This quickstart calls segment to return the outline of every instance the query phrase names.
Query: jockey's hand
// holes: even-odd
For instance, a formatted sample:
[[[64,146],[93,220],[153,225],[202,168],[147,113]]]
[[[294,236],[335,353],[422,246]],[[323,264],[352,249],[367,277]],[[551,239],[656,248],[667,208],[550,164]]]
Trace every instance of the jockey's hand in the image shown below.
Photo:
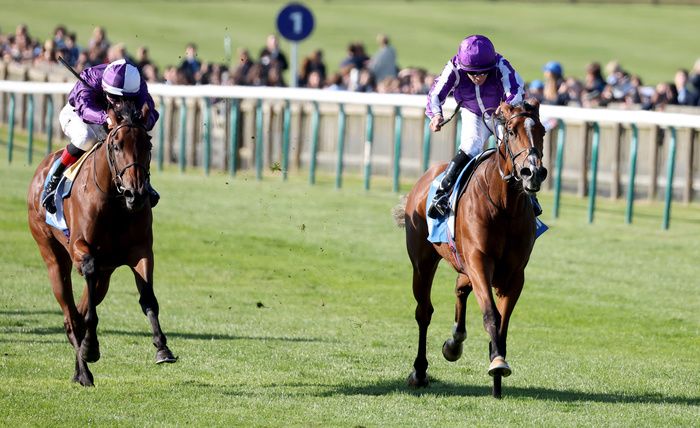
[[[111,117],[107,116],[106,121],[103,125],[103,127],[107,133],[108,132],[113,128],[113,124],[114,125],[112,120]]]
[[[441,130],[442,126],[441,124],[443,121],[443,116],[440,114],[435,114],[431,119],[430,124],[430,128],[433,132],[437,132]]]

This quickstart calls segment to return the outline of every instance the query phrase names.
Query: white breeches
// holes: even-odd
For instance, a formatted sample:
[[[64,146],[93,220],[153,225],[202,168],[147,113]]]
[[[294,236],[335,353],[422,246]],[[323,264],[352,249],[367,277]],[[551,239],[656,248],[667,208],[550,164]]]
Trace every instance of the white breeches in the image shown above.
[[[481,116],[473,113],[465,109],[460,110],[461,118],[461,127],[460,144],[459,149],[472,157],[477,155],[483,151],[488,140],[492,133],[489,127],[493,126],[489,117],[487,117],[488,127],[484,123]],[[499,134],[503,131],[499,130]]]
[[[70,104],[66,104],[59,114],[59,121],[63,131],[73,145],[84,151],[90,150],[94,146],[97,141],[105,139],[107,135],[102,125],[85,123],[74,110]]]

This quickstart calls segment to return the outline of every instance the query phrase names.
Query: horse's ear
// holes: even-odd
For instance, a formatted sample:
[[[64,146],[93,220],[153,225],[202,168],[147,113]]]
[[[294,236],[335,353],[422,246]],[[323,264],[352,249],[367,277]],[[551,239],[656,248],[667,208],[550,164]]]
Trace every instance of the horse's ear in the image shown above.
[[[539,117],[539,112],[540,102],[535,97],[527,99],[524,103],[524,107],[526,111],[533,113],[538,117]]]
[[[148,104],[149,103],[144,103],[141,109],[141,121],[145,123],[146,122],[150,112],[150,108]]]
[[[113,129],[117,124],[118,122],[118,117],[114,109],[110,107],[107,111],[107,113],[110,119],[110,122],[109,129]]]
[[[501,102],[501,103],[497,111],[498,116],[497,114],[498,119],[504,122],[508,120],[512,114],[512,106],[510,105],[506,102]]]

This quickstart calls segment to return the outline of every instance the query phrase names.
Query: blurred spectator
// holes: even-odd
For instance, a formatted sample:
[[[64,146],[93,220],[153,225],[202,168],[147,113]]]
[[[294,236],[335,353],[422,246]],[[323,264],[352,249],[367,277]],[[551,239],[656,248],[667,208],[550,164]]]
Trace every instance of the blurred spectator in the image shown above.
[[[370,70],[366,68],[359,70],[358,73],[357,84],[354,89],[357,92],[375,92],[376,88],[374,76]]]
[[[691,85],[694,87],[696,93],[700,94],[700,57],[695,62],[693,68],[690,73],[689,77]],[[700,106],[700,99],[698,104]]]
[[[179,68],[183,73],[186,79],[187,84],[196,84],[196,77],[201,68],[201,63],[197,56],[197,47],[195,43],[190,42],[186,46],[185,53],[185,57],[181,63]]]
[[[158,69],[154,64],[150,63],[146,63],[141,67],[141,72],[145,81],[149,83],[155,83],[160,81]]]
[[[288,69],[288,63],[285,54],[280,50],[278,40],[274,34],[269,34],[266,39],[266,46],[261,51],[259,57],[259,62],[263,67],[262,74],[267,74],[269,69],[275,64],[282,72]]]
[[[325,81],[326,77],[326,66],[323,60],[323,53],[320,49],[316,49],[308,56],[303,59],[299,77],[299,87],[308,86],[309,77],[313,73],[317,73],[321,82]]]
[[[685,69],[678,69],[674,77],[674,82],[677,92],[677,96],[676,103],[680,105],[691,106],[696,106],[698,103],[698,93],[689,81],[689,72]]]
[[[376,81],[381,81],[388,77],[397,77],[398,69],[396,61],[397,56],[396,51],[390,44],[388,36],[382,34],[377,35],[377,42],[380,46],[378,51],[370,58],[367,67],[373,74]]]
[[[675,88],[672,84],[666,83],[660,83],[656,85],[654,93],[651,97],[650,102],[643,107],[646,109],[651,109],[661,111],[663,111],[668,104],[673,104],[676,96]]]
[[[526,98],[534,98],[541,102],[543,101],[544,97],[544,84],[542,80],[534,80],[527,86],[526,93]]]
[[[543,66],[544,83],[543,96],[543,103],[557,105],[567,105],[568,99],[564,94],[567,92],[560,87],[564,84],[563,73],[563,68],[559,62],[554,61],[550,61]]]
[[[58,53],[54,39],[47,39],[43,45],[42,51],[40,56],[34,58],[33,65],[37,67],[43,68],[47,68],[57,63],[58,59],[57,60]]]
[[[144,46],[141,46],[137,49],[135,61],[135,64],[139,70],[144,70],[142,69],[147,65],[153,64],[150,59],[148,47]]]
[[[74,66],[77,64],[81,51],[76,42],[77,36],[75,32],[70,32],[64,39],[64,47],[61,54],[62,54],[63,58],[67,61],[69,65]]]
[[[267,86],[276,87],[282,87],[286,86],[282,75],[283,71],[281,65],[276,62],[272,62],[270,66],[267,70],[267,74],[263,76],[263,85]]]
[[[360,69],[364,68],[366,63],[370,58],[366,55],[364,45],[361,43],[354,42],[349,44],[347,50],[347,57],[341,61],[340,65],[341,73],[346,73],[350,71],[350,69]]]
[[[232,84],[237,85],[248,85],[249,83],[247,77],[251,68],[253,67],[254,63],[250,57],[248,49],[242,48],[238,50],[239,61],[238,65],[234,69],[231,78]]]
[[[594,100],[599,100],[606,84],[606,82],[602,74],[600,63],[594,62],[587,65],[585,77],[584,77],[582,98],[584,105],[587,102],[594,102]]]
[[[305,87],[315,89],[322,89],[322,87],[324,80],[321,76],[320,72],[316,70],[312,70],[308,75],[306,82]]]
[[[93,31],[92,36],[88,43],[89,59],[91,65],[95,65],[106,62],[108,50],[110,46],[110,43],[106,36],[106,30],[100,26],[96,26]]]
[[[65,40],[67,36],[67,31],[66,27],[62,25],[57,25],[54,30],[53,40],[56,50],[60,51],[65,49],[66,45]]]
[[[107,62],[111,63],[112,62],[121,59],[125,59],[129,62],[133,64],[135,61],[127,53],[125,44],[120,42],[113,45],[108,49],[107,56]]]
[[[346,86],[344,84],[344,80],[342,74],[338,73],[332,73],[329,77],[326,83],[325,89],[334,90],[346,90]]]
[[[610,88],[609,92],[612,98],[612,101],[624,101],[630,93],[634,89],[631,81],[631,77],[621,66],[617,61],[611,61],[606,66],[607,77],[606,80],[607,84]]]

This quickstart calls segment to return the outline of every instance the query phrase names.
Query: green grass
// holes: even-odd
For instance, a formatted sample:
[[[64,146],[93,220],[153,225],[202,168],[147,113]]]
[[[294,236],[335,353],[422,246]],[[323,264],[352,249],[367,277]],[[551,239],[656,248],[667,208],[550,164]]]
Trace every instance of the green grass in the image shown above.
[[[504,400],[490,399],[486,337],[475,300],[470,298],[467,315],[469,336],[462,360],[448,364],[439,351],[452,326],[454,272],[441,265],[433,291],[434,314],[428,342],[431,388],[415,391],[405,385],[418,345],[409,267],[402,231],[395,228],[389,212],[399,199],[382,180],[367,194],[356,177],[345,177],[343,190],[333,190],[332,177],[323,177],[312,188],[301,175],[284,184],[277,173],[267,172],[263,182],[244,174],[235,178],[217,174],[154,172],[153,182],[164,198],[155,211],[156,292],[161,306],[161,324],[179,361],[174,365],[155,366],[147,319],[140,312],[136,288],[128,269],[117,270],[105,302],[98,307],[102,360],[92,365],[96,388],[83,388],[70,382],[74,355],[63,333],[61,314],[48,285],[45,268],[26,224],[25,194],[34,168],[25,164],[26,155],[19,150],[12,165],[6,164],[6,150],[0,150],[0,236],[0,423],[4,425],[59,426],[108,425],[131,426],[446,426],[695,426],[700,415],[699,349],[700,299],[697,277],[697,256],[700,252],[700,215],[697,206],[674,205],[670,231],[661,231],[661,205],[637,204],[634,225],[624,225],[624,205],[599,199],[594,225],[586,224],[586,200],[564,196],[560,219],[543,218],[552,228],[538,241],[527,270],[526,286],[512,320],[509,338],[509,361],[515,373],[504,381]],[[547,213],[551,212],[551,193],[540,196]]]
[[[688,5],[557,3],[495,1],[328,1],[313,0],[304,2],[314,12],[316,27],[310,37],[299,44],[300,59],[318,47],[324,50],[329,71],[334,71],[346,53],[346,46],[353,41],[362,41],[371,55],[376,49],[375,36],[381,32],[388,33],[397,49],[400,66],[420,66],[438,74],[448,58],[454,55],[460,40],[468,34],[481,33],[492,37],[498,51],[508,58],[527,81],[542,77],[541,66],[549,60],[561,60],[567,74],[582,78],[586,63],[593,61],[606,62],[616,59],[629,71],[640,75],[646,84],[672,80],[677,67],[690,68],[698,56],[696,47],[697,24],[700,20],[700,7]],[[19,22],[28,24],[32,35],[44,39],[52,35],[53,28],[60,23],[77,32],[79,45],[86,46],[95,25],[103,25],[111,42],[124,42],[132,54],[141,45],[149,46],[152,56],[161,67],[179,64],[187,42],[197,42],[201,59],[217,62],[225,61],[223,38],[227,35],[231,37],[233,50],[247,46],[256,59],[267,34],[275,31],[276,15],[288,1],[71,1],[1,0],[0,28],[3,33],[11,33]],[[284,40],[281,47],[289,54],[291,46]]]

